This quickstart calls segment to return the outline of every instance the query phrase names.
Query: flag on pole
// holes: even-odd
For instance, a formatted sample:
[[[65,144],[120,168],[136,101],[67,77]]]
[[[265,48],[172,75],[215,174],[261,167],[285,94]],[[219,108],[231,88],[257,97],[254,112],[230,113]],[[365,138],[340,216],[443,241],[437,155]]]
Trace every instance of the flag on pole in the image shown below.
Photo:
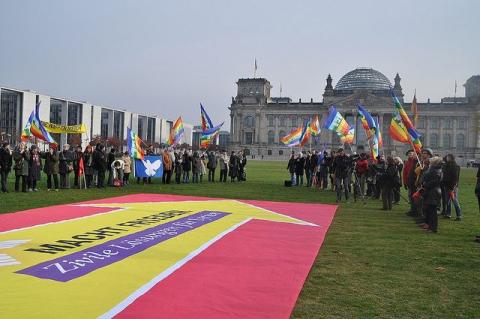
[[[391,94],[394,102],[395,108],[398,113],[402,123],[406,129],[409,144],[410,142],[417,153],[421,153],[422,144],[420,140],[420,134],[416,130],[404,109],[399,100],[395,95],[392,89]]]
[[[325,153],[326,148],[326,144],[324,143],[322,151],[318,154],[317,161],[317,166],[320,166],[322,163],[325,157],[324,153]]]
[[[358,114],[362,123],[362,125],[366,133],[367,139],[370,139],[375,135],[378,128],[373,117],[371,115],[363,106],[359,104],[358,107]]]
[[[181,115],[175,122],[173,126],[172,127],[169,138],[168,143],[169,146],[173,146],[179,143],[181,139],[183,136],[184,130],[183,121],[181,117]]]
[[[78,172],[78,177],[81,177],[84,173],[84,162],[83,157],[80,157],[79,164],[78,163],[79,167]]]
[[[32,121],[30,126],[30,130],[33,135],[39,139],[44,141],[50,144],[57,144],[50,134],[45,128],[40,119],[39,113],[40,101],[36,104],[35,113],[34,117],[33,115]]]
[[[416,92],[415,91],[411,107],[412,114],[413,114],[414,124],[416,127],[418,120],[418,109],[416,96]]]
[[[127,145],[129,153],[134,159],[138,159],[143,160],[145,155],[145,153],[141,146],[142,141],[139,136],[135,133],[129,128],[127,126]]]
[[[391,138],[402,143],[409,143],[409,140],[407,131],[401,120],[400,115],[395,111],[392,118],[390,128],[389,130]]]
[[[319,119],[318,115],[315,115],[310,123],[310,131],[312,136],[318,136],[321,132]]]
[[[221,124],[217,126],[210,129],[206,130],[201,133],[200,144],[201,148],[205,149],[216,139],[219,134],[221,128],[224,123],[221,123]]]
[[[297,127],[299,128],[294,129],[287,135],[281,138],[280,141],[284,144],[290,147],[292,147],[296,146],[300,144],[300,139],[302,134],[303,128],[301,127]]]
[[[22,132],[21,136],[21,140],[25,142],[26,141],[30,138],[32,134],[31,131],[31,126],[33,121],[34,115],[34,111],[32,111]]]
[[[257,62],[256,58],[255,57],[254,64],[254,78],[256,77],[257,67],[258,69]]]
[[[339,136],[344,136],[349,134],[350,130],[350,126],[343,117],[336,109],[333,105],[328,116],[328,117],[324,125],[324,127],[332,131],[336,131]]]
[[[304,146],[308,141],[310,139],[311,133],[310,127],[311,127],[310,119],[307,119],[304,124],[302,128],[302,132],[300,138],[300,146]]]
[[[213,126],[212,122],[209,117],[202,104],[200,102],[201,112],[201,123],[202,131],[205,131],[209,129],[213,128]]]
[[[377,140],[378,145],[381,149],[383,146],[383,140],[380,126],[378,120],[379,119],[375,117],[374,120],[376,128],[377,128],[375,132],[375,136]]]
[[[340,137],[341,142],[344,144],[352,144],[354,140],[354,138],[355,126],[352,126],[349,130],[349,132],[345,135],[339,135]]]

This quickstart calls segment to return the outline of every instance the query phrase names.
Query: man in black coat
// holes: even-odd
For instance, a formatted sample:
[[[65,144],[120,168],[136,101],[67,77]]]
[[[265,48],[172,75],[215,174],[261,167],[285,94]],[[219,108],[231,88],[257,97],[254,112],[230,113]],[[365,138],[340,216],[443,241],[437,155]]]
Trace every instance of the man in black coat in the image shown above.
[[[218,160],[216,154],[212,151],[211,150],[208,154],[208,161],[207,165],[208,171],[208,181],[210,182],[214,182],[215,174],[215,172],[217,165]]]
[[[3,193],[8,193],[7,187],[7,183],[8,175],[11,170],[12,164],[13,164],[12,157],[12,151],[8,142],[4,142],[0,148],[0,175],[1,189]]]
[[[297,181],[296,185],[299,186],[303,186],[303,178],[305,166],[305,157],[302,156],[304,155],[300,152],[297,159],[296,160],[295,168],[296,180]]]
[[[438,157],[432,157],[429,161],[429,167],[422,176],[422,183],[420,192],[423,198],[423,209],[426,216],[426,223],[421,225],[426,230],[436,233],[438,226],[438,221],[437,208],[441,202],[441,194],[442,166],[442,158]]]
[[[352,172],[349,172],[349,160],[347,156],[342,148],[339,148],[333,161],[332,168],[333,173],[335,177],[335,186],[337,198],[337,202],[341,201],[342,193],[342,189],[345,194],[345,198],[348,202],[349,196],[349,176]]]
[[[98,176],[97,181],[97,187],[100,188],[104,188],[105,186],[104,181],[105,183],[105,174],[107,167],[107,162],[106,155],[104,149],[104,145],[99,143],[93,153],[93,157],[94,167],[97,171]]]

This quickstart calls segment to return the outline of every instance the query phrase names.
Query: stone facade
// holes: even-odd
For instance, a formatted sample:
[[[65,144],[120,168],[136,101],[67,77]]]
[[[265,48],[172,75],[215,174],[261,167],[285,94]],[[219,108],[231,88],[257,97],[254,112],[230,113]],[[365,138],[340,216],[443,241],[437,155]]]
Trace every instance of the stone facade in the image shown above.
[[[351,125],[356,123],[355,141],[351,151],[363,152],[368,150],[365,134],[358,118],[357,107],[359,103],[366,107],[372,115],[377,117],[383,134],[384,154],[403,155],[410,146],[392,140],[388,132],[394,108],[392,99],[389,93],[390,81],[381,73],[372,69],[360,68],[347,73],[333,88],[331,75],[328,75],[322,101],[303,101],[293,102],[289,97],[270,97],[271,86],[269,80],[263,78],[245,79],[237,80],[237,96],[232,98],[230,113],[231,119],[230,148],[234,150],[242,149],[251,155],[275,159],[282,159],[288,157],[292,150],[280,143],[280,138],[314,115],[319,115],[321,124],[327,116],[330,106],[334,105]],[[464,163],[468,160],[480,158],[480,76],[473,76],[465,83],[466,97],[447,97],[436,103],[429,102],[417,102],[419,118],[416,126],[422,137],[423,144],[434,149],[434,152],[442,156],[451,153],[456,155],[460,163]],[[323,129],[319,138],[313,140],[303,148],[321,150],[325,142],[327,149],[340,147],[340,141],[334,132]],[[404,103],[400,77],[397,73],[394,82],[393,89],[411,118],[411,103]]]

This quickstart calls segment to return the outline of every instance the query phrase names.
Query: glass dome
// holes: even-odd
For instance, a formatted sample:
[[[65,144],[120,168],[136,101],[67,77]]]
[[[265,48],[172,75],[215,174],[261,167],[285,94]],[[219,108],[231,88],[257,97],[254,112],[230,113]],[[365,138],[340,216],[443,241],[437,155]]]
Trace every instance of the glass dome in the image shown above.
[[[380,90],[389,90],[391,86],[389,79],[385,75],[378,71],[371,68],[358,68],[352,71],[351,71],[346,74],[339,80],[334,89],[337,90],[352,90],[357,89]]]

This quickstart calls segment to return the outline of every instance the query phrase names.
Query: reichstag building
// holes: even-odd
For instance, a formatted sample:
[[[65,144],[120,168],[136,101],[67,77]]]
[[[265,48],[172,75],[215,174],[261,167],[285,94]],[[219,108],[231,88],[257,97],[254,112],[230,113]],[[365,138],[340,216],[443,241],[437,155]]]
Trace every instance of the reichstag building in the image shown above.
[[[269,158],[287,158],[292,150],[280,143],[280,138],[302,124],[304,120],[318,114],[321,122],[326,118],[330,106],[335,105],[350,125],[356,124],[355,140],[352,149],[357,152],[368,151],[366,136],[357,113],[358,102],[363,105],[377,118],[383,134],[383,154],[403,155],[410,146],[392,140],[388,133],[394,107],[389,91],[391,86],[412,119],[411,102],[404,102],[400,75],[396,75],[393,83],[382,73],[371,68],[357,68],[341,77],[335,84],[333,78],[328,75],[322,101],[293,101],[288,97],[271,97],[271,84],[266,78],[253,78],[239,79],[237,83],[237,96],[233,97],[230,108],[231,124],[231,149],[236,150],[244,149],[247,154]],[[464,85],[465,89],[465,97],[444,97],[440,102],[422,101],[417,103],[419,115],[417,125],[423,144],[429,146],[439,155],[456,154],[460,164],[480,156],[480,74],[469,78]],[[320,150],[326,142],[327,149],[340,147],[341,144],[336,134],[323,128],[320,138],[312,139],[311,144],[304,147]],[[293,149],[298,152],[299,148]]]

